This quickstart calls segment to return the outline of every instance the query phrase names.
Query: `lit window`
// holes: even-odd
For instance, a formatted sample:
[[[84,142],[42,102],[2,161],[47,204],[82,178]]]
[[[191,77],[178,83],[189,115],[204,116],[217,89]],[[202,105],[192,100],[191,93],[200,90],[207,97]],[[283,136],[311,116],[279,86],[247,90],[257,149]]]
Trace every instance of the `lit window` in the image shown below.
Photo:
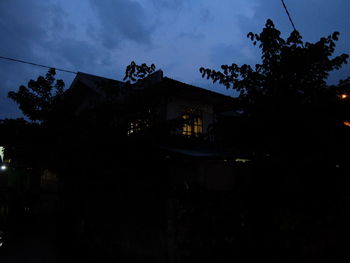
[[[350,127],[350,122],[349,121],[345,121],[342,123],[346,126]]]
[[[184,114],[182,117],[184,121],[184,123],[182,129],[182,135],[189,136],[191,135],[191,129],[190,120],[189,120],[190,118],[188,114]]]
[[[202,134],[203,132],[202,118],[200,117],[195,117],[194,120],[193,126],[194,130],[194,134],[196,135],[198,134]]]
[[[345,93],[344,93],[339,96],[339,97],[344,100],[344,99],[348,99],[349,95]]]
[[[200,111],[196,111],[191,109],[186,111],[186,113],[182,115],[182,118],[184,122],[182,128],[182,135],[187,136],[197,136],[203,133],[203,126],[202,115]]]
[[[130,121],[128,126],[128,130],[127,134],[130,135],[137,133],[141,130],[140,123],[138,120],[136,121]]]
[[[137,119],[139,120],[130,121],[128,125],[128,128],[127,135],[130,135],[135,134],[139,132],[143,129],[145,128],[149,128],[150,127],[150,123],[149,120],[143,120]]]
[[[236,158],[235,161],[237,162],[246,163],[252,161],[250,159],[240,158]]]
[[[2,146],[0,146],[0,162],[4,162],[4,152],[5,148]]]

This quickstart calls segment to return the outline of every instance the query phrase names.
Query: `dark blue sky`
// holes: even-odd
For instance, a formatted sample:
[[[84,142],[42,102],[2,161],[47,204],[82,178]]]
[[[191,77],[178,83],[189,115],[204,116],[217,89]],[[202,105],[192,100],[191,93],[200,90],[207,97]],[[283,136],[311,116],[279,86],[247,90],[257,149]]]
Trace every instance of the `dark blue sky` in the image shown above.
[[[290,33],[292,28],[283,8],[280,0],[132,0],[88,0],[84,1],[64,0],[0,0],[0,56],[10,57],[70,70],[84,72],[121,80],[126,66],[134,59],[137,63],[153,63],[164,71],[165,75],[185,82],[232,95],[233,91],[220,86],[215,86],[208,81],[202,79],[197,69],[202,66],[218,69],[222,64],[233,63],[241,64],[245,63],[252,64],[259,62],[259,50],[246,38],[247,32],[259,33],[268,18],[272,19],[279,30],[286,36]],[[313,42],[336,31],[341,33],[335,54],[350,53],[350,0],[285,0],[296,26],[306,41]],[[27,83],[30,79],[46,73],[46,69],[0,60],[0,118],[22,116],[17,106],[7,98],[8,90],[17,90],[19,85]],[[329,82],[335,83],[340,79],[350,76],[350,66],[346,65],[343,69],[331,75]],[[57,77],[64,79],[68,88],[74,76],[66,73],[58,73]]]

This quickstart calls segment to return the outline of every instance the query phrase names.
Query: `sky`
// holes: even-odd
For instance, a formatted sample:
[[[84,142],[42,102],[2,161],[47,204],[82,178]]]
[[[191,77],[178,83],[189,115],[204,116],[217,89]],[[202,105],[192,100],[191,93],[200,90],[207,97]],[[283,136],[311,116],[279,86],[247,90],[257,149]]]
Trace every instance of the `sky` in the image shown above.
[[[292,28],[280,0],[90,0],[0,0],[0,56],[23,60],[78,72],[83,72],[119,80],[123,78],[126,66],[131,62],[153,64],[164,71],[164,75],[187,83],[229,95],[234,96],[234,91],[201,78],[199,67],[219,69],[222,64],[253,64],[260,63],[260,51],[247,37],[248,32],[260,33],[267,19],[271,19],[285,38],[290,34]],[[296,27],[302,35],[305,41],[313,42],[336,31],[341,32],[335,55],[350,53],[350,0],[285,0]],[[45,75],[48,69],[2,60],[0,58],[0,119],[23,117],[17,105],[6,96],[9,91],[17,91],[20,85],[26,85],[30,79],[35,79],[40,75]],[[331,74],[329,83],[334,84],[350,75],[350,65],[346,65],[340,70]],[[75,75],[58,71],[56,77],[64,80],[68,89]]]

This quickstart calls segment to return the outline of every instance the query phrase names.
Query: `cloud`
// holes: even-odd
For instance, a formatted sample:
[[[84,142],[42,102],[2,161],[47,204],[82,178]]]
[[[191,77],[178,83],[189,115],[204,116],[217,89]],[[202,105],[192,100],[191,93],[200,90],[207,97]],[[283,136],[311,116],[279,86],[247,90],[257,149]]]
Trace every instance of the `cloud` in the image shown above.
[[[259,49],[252,46],[246,36],[248,32],[260,33],[268,17],[272,19],[285,36],[291,32],[291,26],[280,2],[272,0],[222,0],[218,1],[206,0],[95,0],[83,1],[61,0],[0,0],[0,35],[2,36],[0,44],[0,55],[76,71],[80,71],[113,78],[122,78],[125,67],[132,60],[142,63],[155,63],[158,68],[163,68],[166,75],[190,83],[198,82],[199,75],[198,68],[202,66],[217,69],[223,64],[234,62],[238,64],[255,64],[260,58]],[[337,0],[337,3],[331,3],[327,0],[294,0],[287,3],[295,23],[307,41],[314,42],[336,30],[342,32],[335,53],[348,53],[350,42],[350,31],[346,25],[350,23],[350,18],[347,14],[350,4],[349,0]],[[0,60],[0,118],[18,114],[17,106],[7,99],[7,91],[17,89],[19,85],[27,83],[30,79],[46,73],[45,69]],[[348,74],[350,65],[342,70],[330,76],[334,79],[345,78]],[[58,73],[58,78],[63,78],[68,86],[74,75]]]
[[[102,68],[108,66],[107,52],[102,49],[98,51],[98,46],[85,37],[85,33],[81,33],[82,27],[77,28],[72,25],[69,13],[64,7],[62,1],[53,1],[49,0],[45,2],[38,0],[4,0],[0,2],[0,35],[5,36],[1,38],[0,55],[13,58],[45,65],[76,71],[92,71],[98,64]],[[7,93],[11,90],[16,91],[20,85],[26,85],[30,79],[35,79],[40,75],[45,75],[47,69],[24,64],[1,60],[0,63],[0,101],[1,105],[0,110],[0,118],[13,117],[17,117],[22,116],[17,105],[7,98]],[[63,79],[68,87],[74,75],[59,73],[55,77]],[[103,59],[103,67],[101,65]]]
[[[33,1],[13,0],[15,1],[6,0],[4,1],[0,1],[0,14],[1,18],[0,25],[0,32],[3,37],[1,39],[1,52],[5,52],[9,55],[20,55],[24,54],[31,55],[36,44],[45,37],[45,24],[41,22],[45,20],[45,16],[48,12],[44,6],[40,6],[37,1]]]
[[[112,49],[118,47],[120,42],[126,39],[141,44],[151,44],[152,25],[152,21],[147,17],[143,8],[139,3],[127,0],[117,0],[119,1],[107,0],[102,1],[96,0],[90,0],[92,8],[96,13],[100,26],[98,26],[98,37],[100,37],[104,47]]]
[[[213,18],[211,13],[209,9],[207,8],[204,8],[200,9],[200,22],[202,23],[206,23],[212,20]]]
[[[159,8],[165,8],[173,10],[176,9],[181,9],[183,5],[185,2],[185,0],[152,0],[153,5]]]
[[[205,38],[205,36],[206,35],[197,33],[185,32],[187,33],[183,32],[179,34],[178,37],[181,38],[187,38],[196,40],[200,40]]]
[[[42,44],[46,40],[47,34],[47,28],[52,25],[51,21],[56,18],[53,7],[41,1],[37,0],[28,1],[24,0],[4,0],[0,2],[0,33],[1,37],[0,53],[2,56],[16,58],[29,61],[33,61],[39,63],[46,63],[47,60],[38,61],[38,54]],[[34,69],[30,66],[7,61],[1,61],[0,68],[0,77],[1,81],[0,92],[0,101],[1,105],[0,114],[0,118],[7,117],[17,117],[22,115],[15,104],[6,97],[9,90],[17,90],[18,86],[26,83],[25,79],[34,78],[33,73],[42,72],[42,69]],[[59,19],[55,23],[59,23]]]
[[[259,62],[259,50],[257,46],[244,46],[225,44],[224,43],[213,46],[210,53],[211,60],[214,65],[232,64],[233,63],[240,65],[243,64],[247,64],[254,65]]]
[[[73,39],[68,38],[68,39],[63,38],[51,44],[51,50],[55,57],[57,57],[57,61],[61,61],[66,64],[67,62],[73,68],[79,70],[87,67],[92,64],[95,64],[97,59],[97,51],[95,47],[91,44],[85,41]]]

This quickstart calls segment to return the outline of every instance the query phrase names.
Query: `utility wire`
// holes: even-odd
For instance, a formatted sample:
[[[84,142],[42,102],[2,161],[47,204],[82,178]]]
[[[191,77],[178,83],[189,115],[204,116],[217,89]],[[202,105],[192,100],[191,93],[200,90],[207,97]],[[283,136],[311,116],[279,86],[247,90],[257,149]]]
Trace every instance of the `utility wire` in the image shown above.
[[[12,58],[11,58],[0,56],[0,59],[8,60],[10,61],[22,63],[36,66],[46,68],[50,68],[48,69],[54,68],[55,70],[64,72],[68,73],[77,74],[77,72],[75,72],[68,70],[56,68],[34,63],[25,61]]]
[[[294,30],[297,31],[292,19],[290,14],[284,1],[285,0],[281,0],[282,3],[284,8],[291,23]]]

